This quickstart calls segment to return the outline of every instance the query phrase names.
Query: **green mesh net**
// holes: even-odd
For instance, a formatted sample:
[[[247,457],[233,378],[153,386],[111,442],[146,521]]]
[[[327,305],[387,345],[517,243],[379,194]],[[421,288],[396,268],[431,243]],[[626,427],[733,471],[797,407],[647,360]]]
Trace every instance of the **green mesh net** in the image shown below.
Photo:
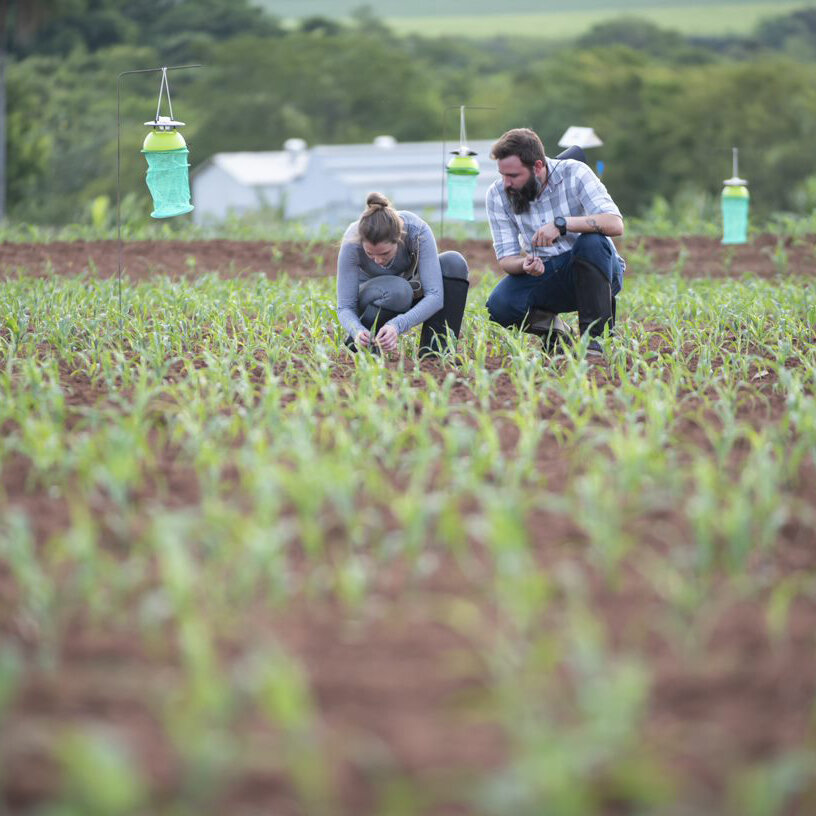
[[[723,244],[736,244],[747,242],[749,203],[747,192],[741,196],[724,194],[722,198],[723,232]]]
[[[187,213],[195,209],[190,202],[188,148],[164,151],[142,151],[146,157],[148,165],[146,181],[154,202],[154,209],[150,215],[155,218],[167,218]]]

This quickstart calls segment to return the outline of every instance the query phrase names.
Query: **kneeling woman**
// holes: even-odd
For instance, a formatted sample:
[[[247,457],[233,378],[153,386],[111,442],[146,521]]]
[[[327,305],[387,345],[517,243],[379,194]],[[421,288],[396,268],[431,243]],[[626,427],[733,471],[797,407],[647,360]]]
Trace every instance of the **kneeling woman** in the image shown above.
[[[413,212],[395,210],[386,197],[379,193],[370,193],[366,202],[367,207],[358,220],[350,225],[343,237],[338,259],[337,278],[338,317],[349,334],[346,344],[351,348],[375,346],[389,352],[397,347],[397,337],[422,322],[420,357],[447,348],[448,328],[458,339],[469,285],[467,264],[461,253],[450,251],[439,254],[431,228]]]

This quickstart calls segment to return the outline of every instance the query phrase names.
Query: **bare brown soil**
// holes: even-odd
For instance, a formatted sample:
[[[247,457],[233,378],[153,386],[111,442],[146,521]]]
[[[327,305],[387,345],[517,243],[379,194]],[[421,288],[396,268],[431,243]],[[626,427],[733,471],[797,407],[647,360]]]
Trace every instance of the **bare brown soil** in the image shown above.
[[[192,276],[203,271],[216,271],[223,275],[260,273],[275,277],[285,273],[292,277],[320,277],[334,272],[338,248],[337,243],[271,242],[212,240],[197,242],[173,241],[147,241],[127,242],[122,245],[122,268],[129,279],[138,280],[156,274],[175,276]],[[689,277],[714,277],[750,274],[769,277],[779,274],[816,275],[816,238],[811,236],[797,242],[764,234],[743,245],[724,246],[716,239],[702,237],[625,239],[620,246],[624,257],[634,252],[646,260],[650,269],[663,272],[677,271]],[[119,268],[119,245],[114,241],[91,242],[77,241],[46,244],[7,243],[0,245],[0,275],[7,276],[20,272],[37,276],[53,274],[87,274],[104,277],[117,276]],[[445,239],[440,244],[440,250],[455,249],[463,253],[474,271],[497,266],[490,241],[472,240],[457,242]]]
[[[476,812],[456,794],[501,766],[511,751],[506,735],[491,718],[488,691],[494,676],[478,657],[507,624],[495,616],[493,571],[465,575],[452,556],[428,542],[436,566],[425,574],[398,560],[378,573],[360,608],[313,598],[307,589],[283,610],[257,598],[257,614],[241,623],[217,645],[226,667],[251,644],[278,638],[304,664],[318,707],[320,733],[344,814],[375,814],[400,776],[415,781],[434,805],[418,801],[414,812],[451,816]],[[816,691],[816,600],[802,595],[793,603],[783,632],[769,630],[766,605],[775,584],[816,567],[815,531],[791,523],[783,526],[772,552],[759,555],[751,568],[767,582],[768,591],[748,598],[719,593],[726,576],[715,577],[704,601],[668,630],[658,612],[664,604],[639,564],[641,554],[681,545],[691,537],[688,520],[668,509],[630,521],[639,543],[638,558],[627,559],[615,581],[597,564],[580,527],[555,513],[536,512],[526,521],[542,569],[572,559],[589,575],[589,606],[606,622],[616,651],[644,656],[654,674],[643,749],[671,762],[677,788],[703,812],[716,813],[730,775],[757,762],[768,761],[813,739],[810,715]],[[0,746],[4,805],[10,813],[28,813],[55,793],[60,783],[49,753],[59,729],[74,724],[112,725],[124,734],[158,802],[173,800],[185,776],[156,704],[157,688],[179,671],[180,657],[168,637],[157,646],[136,626],[135,610],[122,609],[107,617],[66,621],[57,643],[57,672],[45,665],[31,671],[3,724]],[[190,275],[205,271],[300,276],[331,274],[334,248],[213,241],[128,244],[123,248],[127,275],[139,279],[153,274]],[[218,805],[201,813],[304,815],[288,774],[252,758],[276,753],[287,739],[247,716],[234,730],[241,747],[233,775],[220,787]],[[761,239],[728,253],[715,241],[697,238],[672,241],[651,238],[636,250],[652,254],[655,268],[669,273],[683,257],[683,275],[780,274],[772,259],[774,239]],[[116,243],[0,246],[0,274],[117,274]],[[27,460],[12,456],[0,474],[0,491],[6,506],[26,513],[40,547],[70,524],[66,498],[49,495],[32,480]],[[201,495],[195,474],[170,447],[160,451],[136,498],[146,506],[197,507]],[[6,566],[0,563],[0,633],[26,651],[50,636],[26,618],[13,615],[18,591]],[[98,404],[108,396],[80,374],[65,370],[62,383],[69,412]],[[568,477],[559,441],[549,436],[538,449],[539,467],[554,487]],[[760,427],[783,410],[767,382],[764,400],[746,404],[742,417]],[[813,275],[816,267],[813,243],[789,249],[789,273]],[[468,634],[446,622],[456,600],[474,606],[480,625]],[[460,244],[474,269],[493,266],[492,247],[483,241]],[[500,375],[494,389],[497,410],[517,396],[509,377]],[[810,464],[793,490],[812,507],[815,474]],[[291,553],[293,575],[306,576],[315,565],[302,553]],[[706,445],[693,418],[688,421],[688,444]],[[424,361],[422,367],[441,381],[448,372],[438,362]],[[110,551],[126,556],[128,546],[109,530]],[[471,395],[464,381],[453,388],[452,400],[467,402]],[[510,451],[519,441],[508,429],[500,430],[501,446]],[[565,717],[570,717],[570,682],[564,678]],[[793,812],[805,816],[813,802],[798,801]],[[339,363],[333,378],[342,383],[349,370]],[[591,373],[603,384],[610,375],[600,366]],[[98,517],[106,518],[106,497],[99,496]],[[561,625],[557,604],[548,625]],[[655,325],[652,348],[664,342]],[[238,484],[233,475],[224,474],[225,483]],[[610,801],[607,813],[620,813]]]

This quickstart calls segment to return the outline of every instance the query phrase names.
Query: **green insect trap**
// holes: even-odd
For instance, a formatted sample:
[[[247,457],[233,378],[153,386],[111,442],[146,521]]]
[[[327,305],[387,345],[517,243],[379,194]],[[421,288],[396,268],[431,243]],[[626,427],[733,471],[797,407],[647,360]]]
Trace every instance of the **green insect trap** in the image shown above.
[[[154,208],[150,215],[155,218],[166,218],[184,214],[194,210],[190,200],[188,149],[185,141],[178,129],[186,123],[174,120],[167,76],[167,69],[163,68],[157,110],[155,120],[143,123],[151,129],[144,140],[142,152],[147,160],[148,168],[146,175],[146,182],[154,203]],[[166,92],[169,116],[161,115],[162,97]]]
[[[453,220],[474,221],[474,209],[473,202],[479,174],[479,165],[475,158],[476,152],[469,149],[466,144],[465,117],[465,106],[460,106],[460,146],[458,150],[452,151],[453,156],[446,165],[447,187],[447,208],[446,217]]]
[[[747,242],[747,237],[749,218],[749,193],[747,187],[747,181],[738,176],[738,151],[734,146],[732,155],[733,169],[733,176],[723,182],[724,186],[721,199],[723,222],[723,244],[740,244]]]

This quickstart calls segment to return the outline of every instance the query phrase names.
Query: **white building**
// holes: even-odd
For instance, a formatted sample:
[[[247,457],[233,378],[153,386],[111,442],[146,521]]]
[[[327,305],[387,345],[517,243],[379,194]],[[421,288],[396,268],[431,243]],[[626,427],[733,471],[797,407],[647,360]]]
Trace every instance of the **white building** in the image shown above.
[[[438,219],[445,178],[444,163],[459,146],[458,141],[445,143],[445,156],[442,142],[397,143],[392,137],[381,136],[369,144],[345,145],[319,145],[309,149],[301,139],[289,139],[281,151],[214,154],[191,173],[191,187],[195,221],[222,220],[231,212],[238,215],[267,206],[277,209],[285,219],[317,224],[339,225],[350,222],[362,211],[367,194],[372,191],[382,192],[400,209],[410,210],[432,219]],[[495,162],[488,157],[494,140],[471,141],[468,146],[476,151],[481,171],[474,196],[474,211],[477,220],[485,220],[484,199],[487,188],[498,176]]]

